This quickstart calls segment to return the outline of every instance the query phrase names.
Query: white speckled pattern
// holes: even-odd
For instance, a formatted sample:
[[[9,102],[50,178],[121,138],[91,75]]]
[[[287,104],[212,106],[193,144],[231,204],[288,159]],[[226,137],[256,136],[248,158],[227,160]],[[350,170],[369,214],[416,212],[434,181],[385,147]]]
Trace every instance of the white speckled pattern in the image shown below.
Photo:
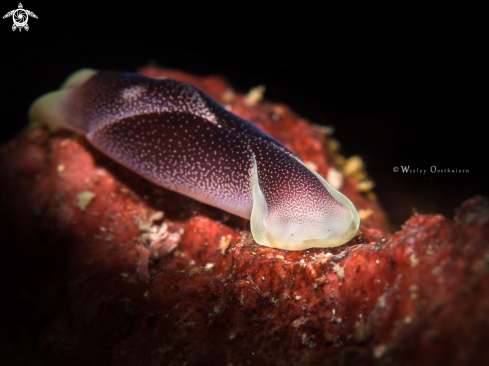
[[[153,79],[132,73],[100,72],[84,69],[70,76],[61,90],[46,95],[35,101],[30,111],[31,121],[64,127],[85,134],[91,143],[106,154],[154,183],[251,220],[251,230],[256,242],[263,245],[290,250],[298,250],[313,247],[327,247],[340,245],[350,240],[358,232],[359,216],[352,203],[280,143],[253,124],[229,112],[203,92],[190,84],[169,79]]]

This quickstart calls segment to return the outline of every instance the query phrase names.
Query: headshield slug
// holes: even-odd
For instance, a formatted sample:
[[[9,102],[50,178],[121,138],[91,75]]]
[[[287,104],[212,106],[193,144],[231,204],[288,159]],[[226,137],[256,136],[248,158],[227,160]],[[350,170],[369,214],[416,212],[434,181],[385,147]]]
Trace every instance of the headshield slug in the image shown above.
[[[83,69],[70,76],[60,90],[46,94],[34,102],[29,113],[31,121],[69,129],[82,134],[98,149],[118,162],[156,184],[250,220],[252,235],[258,244],[288,250],[299,250],[314,247],[332,247],[346,243],[356,234],[360,221],[357,210],[349,199],[335,189],[321,176],[307,167],[302,161],[282,144],[250,122],[229,112],[201,90],[187,83],[169,79],[154,79],[136,74]]]

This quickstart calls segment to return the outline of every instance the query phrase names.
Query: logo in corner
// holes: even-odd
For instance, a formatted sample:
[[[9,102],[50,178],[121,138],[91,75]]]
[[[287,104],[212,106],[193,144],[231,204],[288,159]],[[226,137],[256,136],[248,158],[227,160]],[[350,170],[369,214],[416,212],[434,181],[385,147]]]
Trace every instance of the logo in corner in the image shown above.
[[[38,17],[32,12],[23,8],[23,4],[19,3],[18,8],[9,12],[3,16],[3,19],[12,16],[13,20],[13,24],[12,29],[14,32],[18,27],[19,31],[21,31],[23,27],[27,32],[29,29],[29,27],[27,23],[28,21],[29,16],[30,16],[37,19]]]

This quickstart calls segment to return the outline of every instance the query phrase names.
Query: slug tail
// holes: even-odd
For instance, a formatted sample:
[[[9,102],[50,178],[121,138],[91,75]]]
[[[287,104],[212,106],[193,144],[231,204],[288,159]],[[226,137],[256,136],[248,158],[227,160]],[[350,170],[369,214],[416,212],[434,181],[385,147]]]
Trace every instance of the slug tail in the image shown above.
[[[61,87],[61,89],[72,89],[77,87],[83,84],[90,78],[97,73],[97,71],[93,69],[88,68],[84,68],[72,73],[63,83]]]
[[[64,122],[63,111],[63,106],[69,97],[69,93],[63,90],[49,93],[42,96],[35,101],[30,108],[28,114],[29,119],[33,125],[47,126],[51,132],[57,131],[58,129],[67,127]]]
[[[28,117],[32,125],[37,125],[46,126],[53,132],[61,128],[66,128],[79,133],[86,133],[86,131],[70,124],[65,114],[66,106],[74,97],[74,92],[76,88],[82,85],[97,72],[91,69],[81,69],[68,77],[59,90],[45,94],[34,101],[28,112]]]

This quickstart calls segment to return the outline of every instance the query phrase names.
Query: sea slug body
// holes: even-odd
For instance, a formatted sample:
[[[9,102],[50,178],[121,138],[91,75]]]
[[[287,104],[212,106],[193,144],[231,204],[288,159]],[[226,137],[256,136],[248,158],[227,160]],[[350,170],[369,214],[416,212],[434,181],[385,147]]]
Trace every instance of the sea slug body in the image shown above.
[[[206,94],[190,84],[170,79],[154,79],[136,74],[83,69],[70,76],[60,90],[44,95],[34,102],[29,112],[31,121],[68,129],[81,133],[97,148],[118,162],[156,184],[250,220],[252,235],[258,244],[288,250],[299,250],[315,247],[332,247],[346,243],[356,234],[360,221],[357,211],[349,199],[335,189],[283,145],[253,124],[229,112]]]

